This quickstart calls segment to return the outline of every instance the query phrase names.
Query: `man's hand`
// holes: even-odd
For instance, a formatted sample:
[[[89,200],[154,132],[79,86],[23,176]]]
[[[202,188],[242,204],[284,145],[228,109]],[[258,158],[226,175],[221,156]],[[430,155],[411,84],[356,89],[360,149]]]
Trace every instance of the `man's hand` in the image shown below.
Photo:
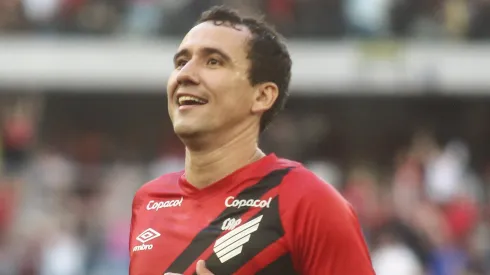
[[[197,275],[214,275],[213,273],[206,268],[205,261],[201,260],[200,259],[197,263],[196,271]],[[172,273],[166,273],[163,275],[180,275],[182,274]]]

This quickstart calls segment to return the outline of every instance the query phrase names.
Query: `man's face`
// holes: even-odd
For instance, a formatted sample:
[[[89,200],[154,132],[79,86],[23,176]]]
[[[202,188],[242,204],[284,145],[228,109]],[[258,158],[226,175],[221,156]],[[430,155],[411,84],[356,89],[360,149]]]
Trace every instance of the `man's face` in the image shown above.
[[[168,81],[167,89],[168,95],[168,109],[176,134],[182,137],[192,136],[229,129],[252,118],[252,107],[254,103],[254,88],[250,83],[248,77],[248,71],[250,67],[250,62],[247,58],[248,43],[252,35],[246,27],[238,26],[238,30],[227,25],[216,26],[211,22],[205,22],[196,26],[188,32],[178,49],[174,59],[175,68]]]

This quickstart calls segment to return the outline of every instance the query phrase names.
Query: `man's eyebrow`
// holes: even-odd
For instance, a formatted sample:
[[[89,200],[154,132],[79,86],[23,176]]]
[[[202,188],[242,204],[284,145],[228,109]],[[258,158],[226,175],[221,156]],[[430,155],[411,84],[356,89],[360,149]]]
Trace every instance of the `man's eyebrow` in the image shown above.
[[[173,59],[174,63],[176,63],[178,58],[180,58],[182,56],[186,56],[190,55],[190,51],[187,49],[183,49],[179,51],[174,55]]]
[[[231,62],[231,57],[223,51],[217,48],[211,47],[205,47],[200,50],[202,51],[204,55],[211,55],[216,54],[220,56],[226,62]]]
[[[200,53],[201,51],[204,56],[207,56],[215,54],[219,55],[226,62],[231,62],[231,57],[223,51],[217,48],[211,47],[205,47],[200,49]],[[187,49],[182,49],[175,54],[173,58],[174,63],[176,63],[178,59],[182,56],[190,56],[191,54],[189,50]]]

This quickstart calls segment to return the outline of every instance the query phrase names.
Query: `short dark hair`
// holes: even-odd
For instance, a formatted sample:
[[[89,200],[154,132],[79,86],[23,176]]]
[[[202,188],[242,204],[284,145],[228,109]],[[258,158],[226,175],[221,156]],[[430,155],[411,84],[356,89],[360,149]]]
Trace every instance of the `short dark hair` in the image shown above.
[[[267,82],[274,82],[278,87],[278,97],[271,108],[263,114],[260,123],[260,132],[264,131],[278,112],[284,107],[289,93],[289,85],[291,77],[291,70],[292,62],[287,48],[284,42],[284,38],[262,19],[257,19],[250,17],[243,17],[239,15],[237,11],[223,6],[215,6],[204,12],[196,24],[211,21],[217,25],[227,23],[234,27],[238,25],[246,26],[252,34],[252,38],[249,42],[249,46],[247,58],[252,61],[249,70],[249,80],[252,85]]]

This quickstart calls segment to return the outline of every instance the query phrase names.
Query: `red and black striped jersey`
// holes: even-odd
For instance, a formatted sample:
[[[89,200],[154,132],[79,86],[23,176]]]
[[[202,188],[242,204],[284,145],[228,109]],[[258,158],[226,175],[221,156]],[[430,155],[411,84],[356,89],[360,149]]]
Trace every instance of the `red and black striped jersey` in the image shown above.
[[[243,274],[293,274],[374,275],[368,250],[365,244],[356,215],[350,206],[335,189],[317,177],[299,163],[279,158],[272,154],[238,170],[219,181],[203,189],[197,189],[187,182],[182,172],[164,175],[142,186],[135,195],[133,202],[130,237],[130,275],[161,275],[167,272],[186,274],[195,274],[197,260],[205,260],[207,268],[216,275]]]

